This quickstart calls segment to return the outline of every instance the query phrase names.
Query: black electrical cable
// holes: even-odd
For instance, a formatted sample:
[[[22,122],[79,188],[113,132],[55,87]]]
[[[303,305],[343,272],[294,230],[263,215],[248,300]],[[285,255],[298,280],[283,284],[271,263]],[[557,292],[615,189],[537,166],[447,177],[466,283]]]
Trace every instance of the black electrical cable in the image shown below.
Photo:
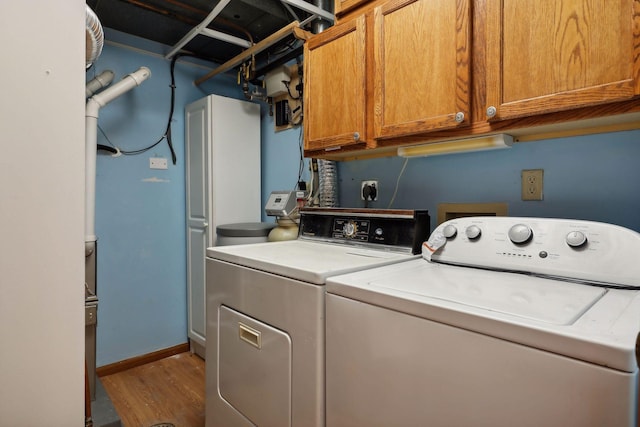
[[[119,151],[115,148],[107,145],[99,144],[98,143],[97,148],[98,150],[107,151],[113,154],[117,154],[118,152]]]
[[[178,54],[173,57],[170,65],[171,81],[171,95],[170,110],[167,124],[165,132],[156,142],[149,146],[136,150],[127,151],[123,150],[118,150],[124,155],[136,155],[141,154],[155,147],[165,139],[166,139],[170,150],[173,164],[175,165],[177,161],[177,157],[172,142],[172,136],[171,127],[175,106],[175,91],[176,87],[175,82],[175,65],[178,58],[184,56],[191,56],[196,57],[195,55],[183,54]],[[99,127],[98,127],[109,143],[115,147],[115,146],[109,139],[104,131]],[[114,153],[117,153],[118,149],[115,149]]]
[[[171,78],[171,103],[169,116],[166,130],[164,136],[167,140],[168,145],[171,152],[172,162],[175,166],[177,158],[172,142],[171,124],[175,107],[175,64],[178,58],[185,55],[176,54],[172,59],[170,68]]]
[[[299,139],[298,141],[300,158],[299,162],[299,166],[298,175],[294,189],[298,188],[298,184],[301,180],[302,174],[304,170],[304,163],[303,142],[303,138],[302,127],[300,127],[299,132]]]
[[[301,97],[300,91],[298,97],[294,97],[290,90],[290,81],[283,80],[282,83],[284,84],[287,89],[289,97],[293,100],[299,100]]]

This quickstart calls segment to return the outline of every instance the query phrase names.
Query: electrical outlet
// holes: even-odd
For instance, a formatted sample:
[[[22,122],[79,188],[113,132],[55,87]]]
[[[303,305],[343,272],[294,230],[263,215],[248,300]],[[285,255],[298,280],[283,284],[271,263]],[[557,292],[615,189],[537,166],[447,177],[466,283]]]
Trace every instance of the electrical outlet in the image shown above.
[[[361,200],[374,201],[378,200],[378,195],[379,189],[377,180],[365,180],[367,181],[362,181],[360,194]]]
[[[531,170],[522,170],[521,174],[522,196],[522,200],[534,200],[538,201],[543,200],[543,169],[533,169]]]
[[[150,158],[149,161],[149,165],[150,169],[167,169],[168,167],[168,163],[166,158]]]

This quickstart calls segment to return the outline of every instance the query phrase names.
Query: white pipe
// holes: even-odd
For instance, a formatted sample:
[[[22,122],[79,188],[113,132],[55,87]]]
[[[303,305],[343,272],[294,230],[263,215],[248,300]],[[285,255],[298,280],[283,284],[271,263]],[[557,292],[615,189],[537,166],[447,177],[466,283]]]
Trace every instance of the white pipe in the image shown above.
[[[122,80],[105,90],[93,96],[92,99],[98,103],[100,107],[104,107],[105,105],[126,92],[139,85],[150,76],[151,73],[148,67],[140,67],[138,70],[125,76]]]
[[[95,77],[86,84],[86,92],[85,97],[87,98],[91,96],[101,89],[107,86],[112,83],[114,76],[114,72],[110,70],[106,70],[101,73]]]
[[[139,85],[151,75],[150,70],[146,67],[142,67],[135,72],[127,75],[121,81],[90,98],[87,102],[86,106],[85,125],[85,141],[86,145],[85,152],[85,248],[90,247],[97,239],[95,235],[95,191],[96,169],[97,143],[97,126],[99,109],[121,95]]]

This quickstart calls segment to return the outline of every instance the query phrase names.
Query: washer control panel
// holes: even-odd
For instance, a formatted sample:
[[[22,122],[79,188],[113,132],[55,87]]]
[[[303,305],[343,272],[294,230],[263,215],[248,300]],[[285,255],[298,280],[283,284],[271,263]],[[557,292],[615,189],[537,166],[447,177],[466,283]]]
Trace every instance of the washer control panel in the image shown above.
[[[626,228],[610,224],[589,221],[542,218],[492,217],[466,217],[448,221],[437,227],[434,233],[439,233],[446,239],[446,243],[432,255],[432,261],[471,266],[527,272],[583,280],[633,286],[640,286],[640,234]]]

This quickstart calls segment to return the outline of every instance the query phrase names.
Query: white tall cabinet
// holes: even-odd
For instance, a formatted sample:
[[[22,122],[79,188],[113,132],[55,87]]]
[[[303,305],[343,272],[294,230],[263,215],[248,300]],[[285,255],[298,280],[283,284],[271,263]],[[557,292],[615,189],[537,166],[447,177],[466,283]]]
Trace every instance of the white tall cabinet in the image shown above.
[[[259,222],[261,218],[260,114],[260,108],[258,104],[215,95],[210,95],[187,106],[185,112],[186,191],[188,319],[188,335],[192,351],[205,358],[206,324],[205,259],[207,247],[216,245],[216,226],[224,224],[250,222]]]

